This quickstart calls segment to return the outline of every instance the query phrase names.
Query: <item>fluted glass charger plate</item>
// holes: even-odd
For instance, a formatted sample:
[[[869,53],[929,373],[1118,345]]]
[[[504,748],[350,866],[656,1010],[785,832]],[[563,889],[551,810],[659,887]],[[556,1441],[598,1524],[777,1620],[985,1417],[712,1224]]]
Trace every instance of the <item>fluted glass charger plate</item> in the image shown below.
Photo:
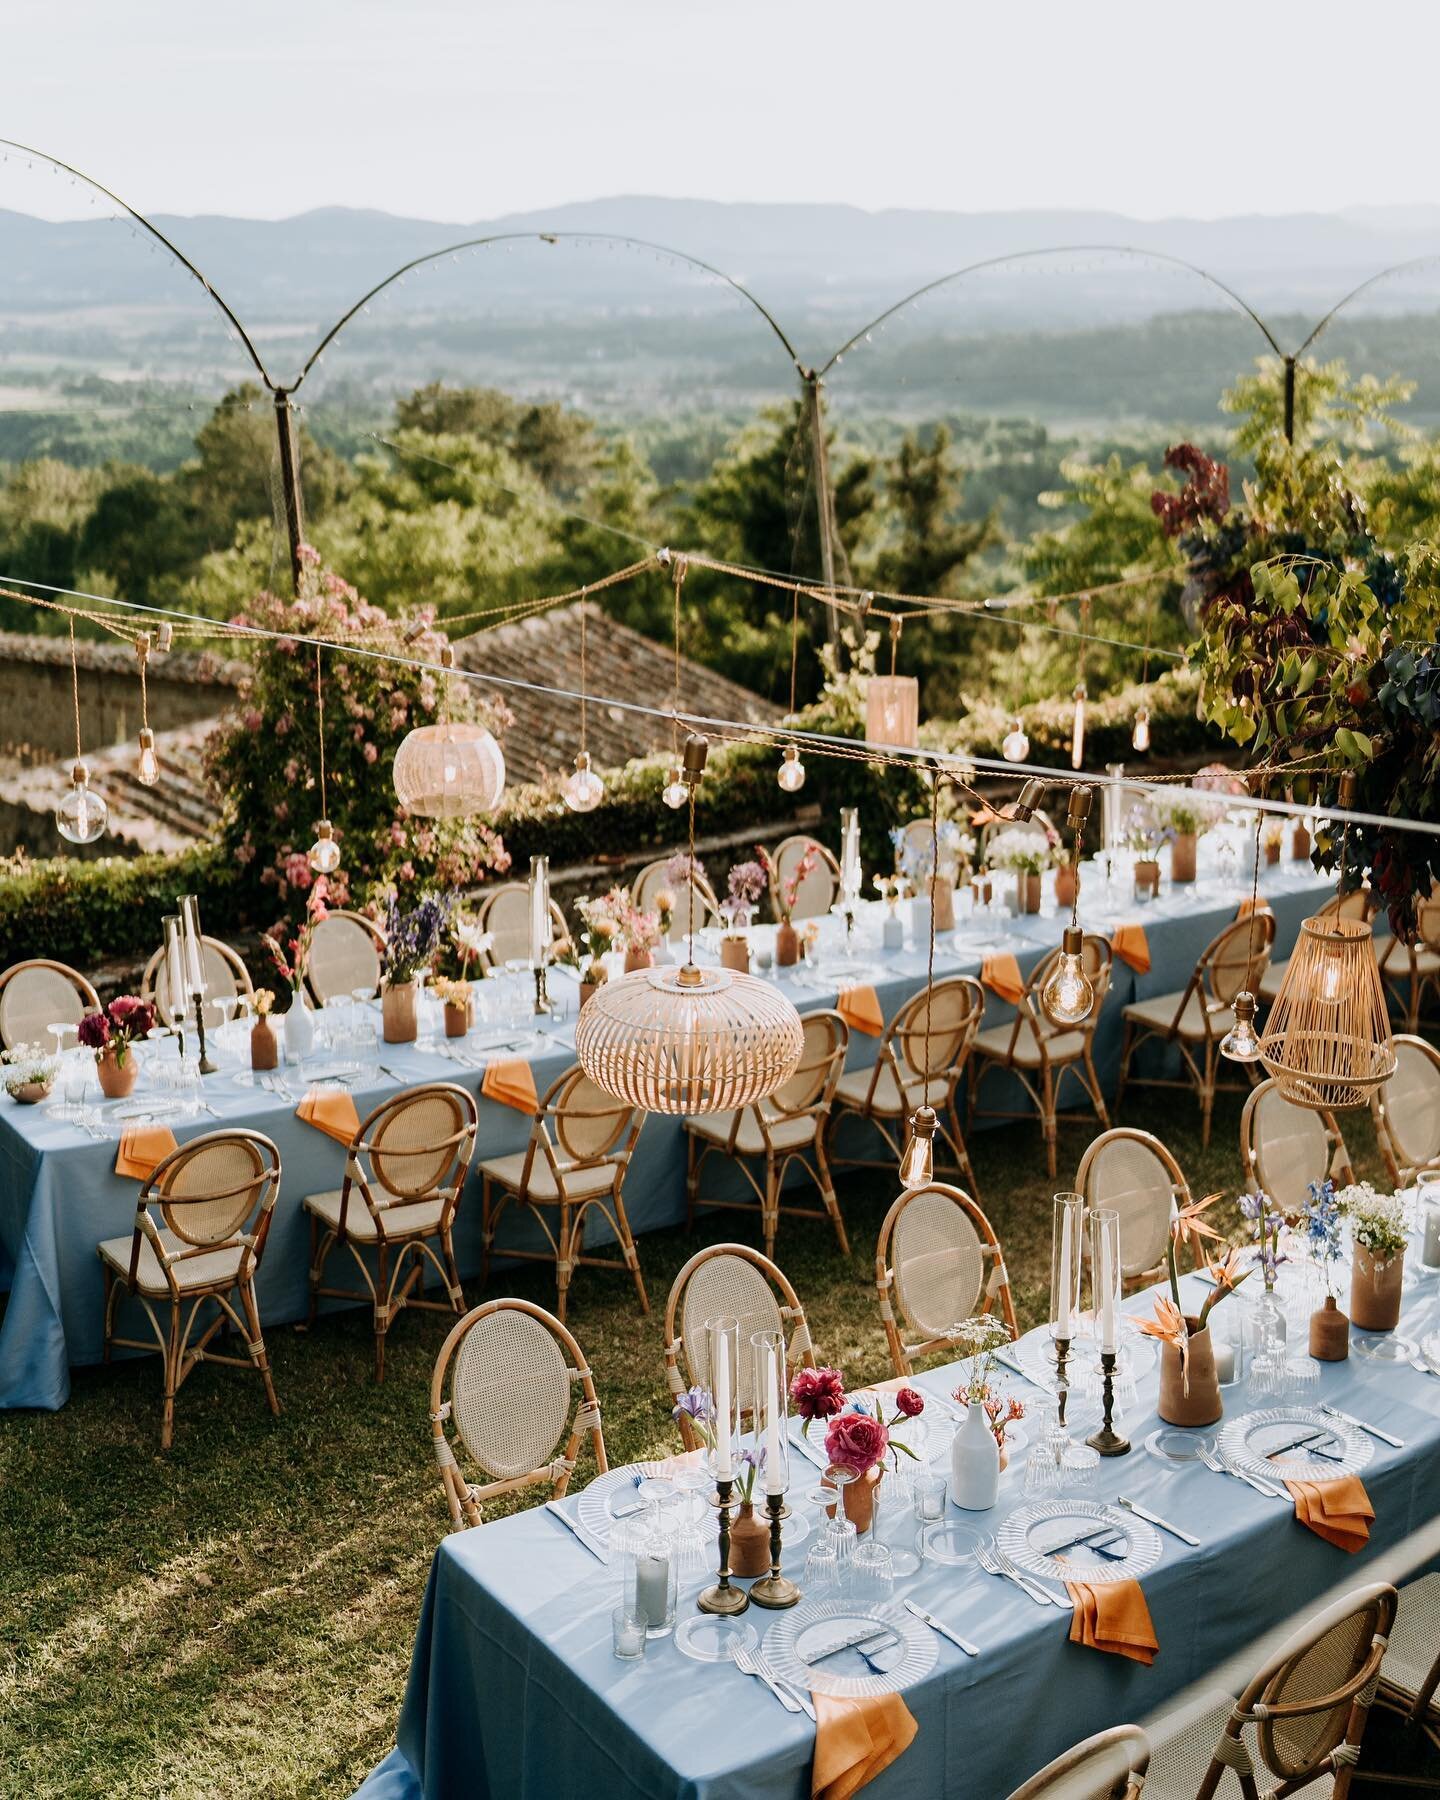
[[[1313,1408],[1297,1405],[1285,1405],[1253,1411],[1226,1422],[1219,1435],[1218,1446],[1223,1459],[1247,1473],[1272,1480],[1331,1480],[1358,1473],[1370,1460],[1375,1446],[1367,1434]]]
[[[810,1691],[841,1698],[859,1698],[901,1691],[929,1673],[938,1658],[937,1635],[898,1605],[868,1606],[850,1603],[804,1601],[779,1617],[764,1638],[763,1652],[776,1676]]]
[[[1145,1440],[1144,1446],[1148,1453],[1162,1461],[1184,1464],[1200,1460],[1204,1452],[1214,1451],[1216,1439],[1213,1430],[1191,1430],[1175,1427],[1161,1427],[1150,1433]]]
[[[603,1544],[608,1544],[615,1525],[640,1517],[649,1505],[664,1501],[664,1523],[675,1530],[681,1569],[704,1567],[718,1556],[714,1510],[700,1491],[678,1487],[666,1477],[654,1477],[635,1467],[621,1467],[595,1477],[579,1495],[577,1514],[580,1524]]]
[[[996,1547],[1024,1572],[1051,1581],[1081,1580],[1095,1584],[1138,1578],[1158,1563],[1162,1548],[1158,1532],[1144,1520],[1095,1500],[1032,1501],[1017,1507],[996,1531]]]

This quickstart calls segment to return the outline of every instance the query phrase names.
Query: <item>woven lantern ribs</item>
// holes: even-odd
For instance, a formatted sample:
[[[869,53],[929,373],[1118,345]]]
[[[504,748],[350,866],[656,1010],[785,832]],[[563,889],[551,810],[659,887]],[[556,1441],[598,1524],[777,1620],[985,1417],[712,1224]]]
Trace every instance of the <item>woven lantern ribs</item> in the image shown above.
[[[1386,1007],[1368,921],[1332,916],[1303,920],[1299,938],[1260,1045],[1260,1059],[1287,1099],[1297,1105],[1318,1111],[1361,1107],[1396,1069]]]

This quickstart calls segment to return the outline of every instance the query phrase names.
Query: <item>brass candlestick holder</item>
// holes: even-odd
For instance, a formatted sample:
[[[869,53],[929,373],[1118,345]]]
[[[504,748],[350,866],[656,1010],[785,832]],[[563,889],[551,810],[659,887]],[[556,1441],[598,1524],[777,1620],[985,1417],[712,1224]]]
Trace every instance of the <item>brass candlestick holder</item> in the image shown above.
[[[729,1563],[730,1541],[730,1504],[733,1488],[732,1478],[717,1478],[715,1504],[718,1516],[719,1567],[717,1584],[702,1591],[696,1602],[701,1612],[724,1616],[737,1615],[748,1608],[749,1598],[745,1591],[731,1586]]]
[[[203,1015],[203,996],[197,991],[193,996],[199,1053],[198,1067],[202,1076],[215,1073],[218,1066],[207,1056],[206,1039]]]
[[[755,1581],[749,1590],[749,1599],[762,1607],[778,1610],[796,1605],[801,1597],[800,1587],[781,1573],[782,1521],[790,1514],[782,1494],[769,1494],[765,1500],[770,1522],[770,1541],[771,1569],[769,1574]]]
[[[1068,1362],[1071,1343],[1071,1339],[1057,1337],[1053,1339],[1056,1370],[1056,1392],[1058,1405],[1057,1422],[1061,1429],[1065,1428],[1069,1389],[1068,1376]]]
[[[533,1012],[535,1016],[548,1015],[552,1009],[548,989],[547,968],[543,962],[534,967],[535,996]]]
[[[1101,1362],[1103,1385],[1103,1419],[1100,1428],[1087,1439],[1087,1443],[1103,1456],[1114,1456],[1128,1453],[1131,1448],[1129,1441],[1113,1429],[1114,1381],[1118,1354],[1114,1351],[1101,1351]]]

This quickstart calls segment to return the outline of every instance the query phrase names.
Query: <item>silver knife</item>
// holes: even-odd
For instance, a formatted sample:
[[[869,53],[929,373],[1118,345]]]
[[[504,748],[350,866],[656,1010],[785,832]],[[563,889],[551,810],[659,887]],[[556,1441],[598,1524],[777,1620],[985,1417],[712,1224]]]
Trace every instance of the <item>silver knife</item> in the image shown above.
[[[979,1654],[978,1648],[935,1616],[926,1611],[911,1600],[907,1598],[902,1601],[909,1612],[939,1634],[953,1643],[968,1656],[976,1658]]]
[[[1002,1348],[996,1355],[995,1359],[1042,1391],[1053,1395],[1056,1391],[1055,1385],[1028,1368],[1014,1355]]]
[[[1120,1497],[1117,1503],[1151,1524],[1194,1547],[1200,1547],[1201,1540],[1127,1498]]]
[[[876,1640],[894,1641],[897,1636],[893,1628],[886,1626],[876,1626],[865,1630],[850,1633],[826,1649],[805,1659],[808,1664],[813,1666],[847,1649],[873,1646],[877,1648],[885,1647]]]
[[[1084,1546],[1113,1560],[1124,1560],[1123,1553],[1116,1553],[1106,1546],[1116,1538],[1124,1535],[1120,1527],[1108,1523],[1081,1536],[1061,1541],[1052,1545],[1036,1545],[1044,1556],[1057,1556],[1071,1548]],[[1097,1541],[1102,1538],[1107,1541],[1103,1544]]]
[[[1357,1429],[1364,1431],[1397,1449],[1404,1448],[1404,1440],[1362,1419],[1351,1415],[1328,1403],[1322,1403],[1321,1410]]]
[[[608,1551],[588,1529],[564,1510],[557,1500],[545,1501],[545,1510],[560,1521],[593,1556],[608,1566]]]

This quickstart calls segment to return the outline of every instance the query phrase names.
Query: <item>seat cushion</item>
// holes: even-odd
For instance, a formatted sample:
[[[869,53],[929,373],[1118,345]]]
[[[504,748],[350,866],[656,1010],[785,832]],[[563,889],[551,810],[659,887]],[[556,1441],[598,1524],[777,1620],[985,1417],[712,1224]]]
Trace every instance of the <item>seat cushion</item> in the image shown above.
[[[1012,1055],[1010,1048],[1013,1031],[1012,1024],[984,1029],[976,1035],[974,1052],[997,1061],[1011,1061],[1022,1068],[1038,1068],[1041,1061],[1040,1049],[1031,1030],[1024,1030],[1019,1035]],[[1051,1036],[1045,1044],[1051,1064],[1062,1064],[1075,1061],[1082,1055],[1085,1043],[1084,1033],[1073,1031]]]
[[[616,1165],[603,1163],[567,1172],[563,1177],[566,1195],[571,1202],[610,1192],[616,1181]],[[482,1161],[481,1172],[514,1193],[521,1194],[527,1152]],[[552,1170],[543,1154],[537,1153],[533,1162],[525,1197],[534,1200],[557,1202],[560,1196]]]
[[[815,1142],[819,1120],[812,1115],[795,1118],[779,1117],[768,1122],[771,1144],[781,1151],[800,1149]],[[686,1120],[686,1127],[693,1135],[722,1146],[727,1143],[736,1118],[734,1110]],[[735,1146],[738,1153],[749,1155],[764,1155],[765,1142],[753,1108],[747,1106],[742,1113]]]
[[[902,1096],[899,1085],[892,1069],[886,1065],[880,1072],[870,1109],[885,1117],[897,1117],[906,1115],[921,1103],[921,1084],[917,1078],[910,1087],[908,1096]],[[837,1085],[836,1102],[852,1109],[863,1109],[874,1072],[868,1068],[843,1075]],[[944,1078],[934,1077],[925,1085],[924,1101],[938,1110],[946,1105],[950,1083]]]
[[[1129,1004],[1123,1008],[1123,1018],[1148,1027],[1168,1031],[1180,1005],[1183,991],[1176,992]],[[1189,1041],[1203,1041],[1206,1034],[1205,1011],[1199,996],[1192,991],[1187,1001],[1178,1028],[1178,1035]],[[1234,1012],[1228,1006],[1209,1014],[1209,1032],[1217,1038],[1226,1034],[1234,1025]]]
[[[444,1202],[437,1197],[393,1206],[384,1212],[384,1230],[388,1240],[434,1232],[440,1223]],[[358,1190],[352,1188],[346,1214],[346,1236],[358,1242],[377,1242],[378,1235],[374,1219]],[[338,1229],[343,1189],[305,1196],[303,1206],[331,1229]]]
[[[233,1285],[238,1273],[244,1249],[238,1244],[192,1256],[173,1265],[174,1280],[182,1292]],[[139,1291],[150,1297],[165,1297],[170,1290],[164,1269],[149,1238],[141,1239],[137,1278]],[[120,1275],[128,1278],[133,1241],[133,1232],[100,1242],[97,1248],[102,1259]],[[182,1251],[190,1247],[166,1228],[159,1232],[167,1250]]]

